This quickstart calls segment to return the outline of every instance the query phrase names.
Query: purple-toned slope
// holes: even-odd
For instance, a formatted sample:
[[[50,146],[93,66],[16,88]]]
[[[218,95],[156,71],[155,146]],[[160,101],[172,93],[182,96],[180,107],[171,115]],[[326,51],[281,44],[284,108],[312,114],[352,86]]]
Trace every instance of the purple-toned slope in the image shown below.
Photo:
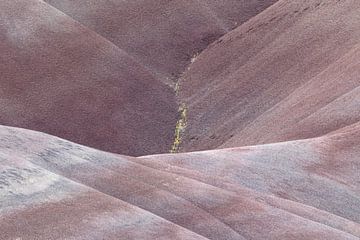
[[[185,69],[192,57],[200,52],[219,37],[262,11],[277,0],[268,0],[264,1],[252,0],[160,0],[153,1],[149,0],[114,1],[102,0],[45,0],[47,2],[98,33],[129,53],[146,67],[163,82],[172,84]]]
[[[196,0],[151,1],[143,0],[126,1],[84,0],[6,0],[0,2],[0,124],[23,127],[52,134],[56,137],[35,131],[0,125],[0,240],[84,239],[89,240],[107,239],[272,240],[284,239],[295,240],[360,240],[360,111],[360,3],[355,0],[332,0],[280,1],[236,29],[232,30],[276,1]],[[166,152],[172,143],[173,131],[178,116],[174,90],[169,87],[185,68],[178,93],[187,123],[186,133],[180,151],[218,147],[223,149],[194,152],[133,157],[100,151],[90,147],[133,155]],[[198,56],[194,56],[215,39],[230,31]],[[80,145],[58,137],[62,137],[88,146]]]
[[[222,146],[230,146],[249,145],[270,142],[275,142],[305,138],[320,136],[324,134],[360,121],[360,80],[358,76],[360,75],[360,45],[356,45],[351,51],[332,64],[318,75],[310,80],[294,91],[279,103],[264,113],[243,129],[237,133],[228,141]]]
[[[144,67],[136,62],[133,58],[113,44],[49,5],[39,0],[21,0],[9,1],[0,1],[0,73],[0,124],[27,128],[45,132],[83,144],[109,151],[133,155],[167,152],[172,144],[173,132],[177,117],[177,105],[173,90],[163,84]]]
[[[279,1],[263,12],[214,43],[198,56],[183,77],[180,84],[180,95],[188,110],[188,124],[182,147],[183,151],[207,149],[218,147],[234,147],[299,139],[320,136],[334,130],[359,121],[359,90],[360,82],[358,77],[360,60],[359,56],[360,22],[360,2],[354,0],[334,1],[308,0],[310,1]]]
[[[1,74],[0,89],[0,124],[22,127],[48,133],[99,149],[131,155],[142,155],[169,151],[173,141],[173,134],[177,116],[178,105],[175,100],[175,92],[170,86],[183,70],[193,56],[208,46],[211,42],[272,4],[274,1],[187,1],[100,1],[48,1],[52,6],[41,0],[7,0],[0,3],[0,52],[0,70]]]
[[[360,213],[359,138],[360,128],[357,124],[319,138],[277,144],[172,155],[157,155],[138,158],[127,157],[99,151],[40,133],[27,130],[5,127],[0,127],[0,195],[2,199],[0,211],[0,239],[171,239],[340,239],[360,239]]]

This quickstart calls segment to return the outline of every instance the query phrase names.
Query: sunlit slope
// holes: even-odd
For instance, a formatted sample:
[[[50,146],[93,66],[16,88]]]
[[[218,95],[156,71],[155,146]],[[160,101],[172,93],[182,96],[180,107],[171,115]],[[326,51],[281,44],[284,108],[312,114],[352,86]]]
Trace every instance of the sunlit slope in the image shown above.
[[[31,239],[217,239],[348,239],[354,240],[360,237],[360,212],[359,145],[359,125],[357,124],[320,138],[267,145],[181,154],[161,155],[133,158],[102,152],[41,133],[16,128],[0,127],[0,194],[1,198],[0,219],[0,239],[26,238]]]
[[[359,121],[359,75],[360,2],[354,0],[334,1],[309,0],[305,1],[279,1],[266,10],[211,45],[196,58],[184,75],[180,83],[180,93],[181,99],[188,109],[188,123],[182,146],[182,151],[209,149],[217,147],[241,146],[299,139],[320,136],[334,130]]]
[[[170,170],[175,172],[183,168],[191,170],[193,174],[201,173],[222,178],[223,181],[241,185],[259,192],[272,195],[316,208],[353,221],[359,223],[360,209],[359,192],[360,176],[358,172],[360,165],[359,157],[360,153],[360,124],[356,123],[321,137],[315,138],[262,145],[187,153],[171,155],[158,155],[141,157],[140,162],[150,165],[156,163],[158,167],[168,166]]]
[[[229,140],[222,146],[234,146],[291,140],[320,136],[329,132],[360,121],[360,80],[358,76],[360,75],[360,45],[356,45],[352,50],[315,77],[291,93],[279,103],[264,113]]]

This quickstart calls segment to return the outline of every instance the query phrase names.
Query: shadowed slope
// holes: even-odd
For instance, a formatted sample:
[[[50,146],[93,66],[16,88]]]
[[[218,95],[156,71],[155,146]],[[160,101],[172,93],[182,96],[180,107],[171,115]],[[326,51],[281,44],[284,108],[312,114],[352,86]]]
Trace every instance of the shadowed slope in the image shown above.
[[[334,1],[308,0],[306,1],[280,1],[207,48],[195,61],[184,75],[180,85],[180,93],[182,100],[188,107],[188,125],[182,147],[183,151],[233,146],[250,145],[320,136],[328,132],[359,121],[358,104],[360,83],[357,77],[359,73],[359,56],[358,45],[360,37],[360,2],[354,0]]]
[[[144,64],[152,72],[164,82],[172,84],[190,62],[191,58],[221,36],[237,25],[242,23],[271,5],[275,0],[260,1],[256,0],[226,0],[222,1],[212,0],[159,0],[155,1],[143,0],[122,1],[112,0],[45,0],[50,4],[92,29],[132,55],[138,61]]]
[[[78,145],[44,134],[22,129],[0,127],[0,194],[2,198],[0,214],[0,229],[1,239],[10,239],[23,236],[30,238],[45,239],[49,237],[67,239],[117,239],[159,239],[342,239],[359,239],[360,194],[359,163],[359,125],[357,124],[326,136],[308,140],[269,145],[172,155],[162,155],[134,158],[107,153]]]
[[[0,1],[0,70],[1,74],[0,89],[0,123],[8,125],[24,127],[49,133],[100,149],[134,155],[142,155],[152,153],[167,152],[171,146],[177,115],[177,107],[173,90],[161,83],[147,70],[136,62],[123,51],[111,43],[47,4],[38,0]]]

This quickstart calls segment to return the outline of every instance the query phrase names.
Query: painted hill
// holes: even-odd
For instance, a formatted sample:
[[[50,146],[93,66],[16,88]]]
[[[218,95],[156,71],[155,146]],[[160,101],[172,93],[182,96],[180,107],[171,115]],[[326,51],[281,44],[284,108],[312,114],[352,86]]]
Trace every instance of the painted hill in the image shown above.
[[[360,120],[359,109],[359,69],[360,5],[358,1],[328,1],[311,0],[307,1],[280,1],[207,48],[190,67],[181,80],[181,99],[188,109],[188,125],[182,147],[183,151],[250,145],[317,137]]]
[[[50,4],[57,8],[109,40],[120,48],[129,53],[135,59],[141,63],[163,82],[169,84],[173,84],[189,63],[191,58],[203,50],[211,43],[227,32],[251,18],[272,4],[277,0],[260,1],[256,0],[227,0],[223,1],[211,0],[163,0],[153,1],[143,0],[121,1],[95,0],[45,0]]]
[[[272,0],[127,0],[2,0],[0,7],[0,240],[97,239],[152,239],[255,240],[360,239],[360,45],[360,2],[355,0],[306,0],[302,1]],[[172,145],[175,154],[168,153]]]
[[[173,90],[160,82],[146,69],[125,52],[104,38],[73,20],[58,10],[39,0],[0,1],[1,16],[0,67],[1,74],[0,89],[1,93],[0,106],[0,124],[22,127],[45,132],[77,142],[109,151],[135,155],[163,152],[167,152],[173,140],[173,130],[177,117],[177,106]]]
[[[0,87],[2,97],[0,101],[0,124],[22,127],[45,132],[83,144],[108,151],[132,155],[141,155],[168,152],[173,142],[173,134],[178,116],[178,105],[175,99],[174,82],[193,56],[208,46],[208,44],[269,6],[273,1],[201,1],[163,1],[155,3],[148,1],[108,1],[103,0],[71,1],[46,1],[59,9],[57,9],[41,0],[7,0],[0,3],[1,10],[0,49],[0,69],[2,76]]]
[[[360,169],[359,154],[360,125],[356,124],[319,138],[257,146],[181,154],[159,155],[135,158],[106,153],[43,134],[27,130],[5,127],[0,127],[0,195],[2,199],[0,211],[0,230],[1,239],[185,239],[360,239],[360,179],[358,173]]]

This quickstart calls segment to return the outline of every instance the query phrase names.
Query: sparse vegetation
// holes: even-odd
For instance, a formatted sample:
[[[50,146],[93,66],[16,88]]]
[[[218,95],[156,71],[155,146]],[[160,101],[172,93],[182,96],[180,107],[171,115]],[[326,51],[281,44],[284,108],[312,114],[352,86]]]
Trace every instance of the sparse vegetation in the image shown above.
[[[177,81],[174,86],[174,90],[177,97],[179,93],[180,83],[179,82],[181,81]]]
[[[179,119],[177,122],[175,127],[174,140],[170,150],[171,153],[178,153],[179,151],[182,140],[182,136],[185,131],[187,124],[187,107],[185,103],[180,103],[178,113],[179,111]],[[176,96],[178,96],[180,91],[180,81],[181,83],[182,74],[181,74],[178,79],[173,86],[175,93]],[[199,55],[199,53],[194,53],[190,60],[191,63],[194,63]]]
[[[181,104],[179,108],[179,119],[176,124],[175,130],[174,139],[170,152],[172,153],[176,153],[179,152],[180,145],[182,140],[182,135],[187,125],[187,108],[185,104]]]
[[[190,63],[194,63],[195,62],[197,57],[198,57],[199,53],[195,53],[192,57],[190,61],[192,62]]]

